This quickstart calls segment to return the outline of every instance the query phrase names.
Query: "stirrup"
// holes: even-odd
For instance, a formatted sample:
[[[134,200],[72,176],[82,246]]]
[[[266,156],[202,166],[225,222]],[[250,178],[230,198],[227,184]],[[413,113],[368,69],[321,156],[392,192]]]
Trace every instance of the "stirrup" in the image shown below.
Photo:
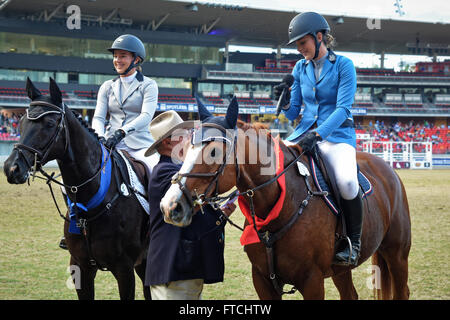
[[[347,261],[337,260],[336,258],[336,254],[338,254],[341,252],[336,253],[334,258],[332,264],[336,265],[345,266],[356,266],[359,259],[359,253],[358,256],[356,258],[354,263],[352,263],[353,248],[352,243],[349,237],[347,236],[345,236],[345,240],[346,239],[348,243],[349,253],[348,259]],[[346,249],[345,247],[344,251]]]
[[[67,243],[66,245],[65,237],[63,236],[60,241],[59,246],[61,249],[68,250]]]

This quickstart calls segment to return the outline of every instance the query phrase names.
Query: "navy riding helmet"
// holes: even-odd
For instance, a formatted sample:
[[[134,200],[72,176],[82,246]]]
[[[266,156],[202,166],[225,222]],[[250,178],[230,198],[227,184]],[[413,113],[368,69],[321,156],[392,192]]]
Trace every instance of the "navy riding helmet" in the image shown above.
[[[318,56],[320,44],[321,42],[318,41],[316,36],[318,32],[322,32],[324,37],[330,30],[330,26],[322,15],[314,12],[305,12],[300,14],[299,14],[292,19],[289,25],[288,36],[289,34],[289,40],[288,45],[296,41],[309,34],[313,36],[315,40],[316,44],[316,49],[314,59]]]
[[[123,74],[127,73],[133,68],[138,66],[142,64],[146,57],[146,52],[145,47],[141,40],[137,37],[133,35],[129,34],[124,34],[115,39],[112,45],[108,50],[114,54],[114,50],[123,50],[131,52],[134,56],[134,58],[138,57],[142,58],[140,62],[135,65],[134,60]]]

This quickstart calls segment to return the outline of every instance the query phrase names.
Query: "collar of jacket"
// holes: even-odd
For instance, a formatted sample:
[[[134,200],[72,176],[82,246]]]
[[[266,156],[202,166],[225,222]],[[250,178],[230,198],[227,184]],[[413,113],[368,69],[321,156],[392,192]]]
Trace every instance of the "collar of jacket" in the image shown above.
[[[172,159],[170,159],[172,158],[165,155],[160,155],[160,159],[159,162],[168,162],[173,163]]]
[[[136,79],[140,82],[142,82],[144,79],[144,77],[142,73],[138,70],[137,69],[137,73],[135,79]],[[113,83],[114,82],[120,78],[120,76],[117,76],[117,77],[113,79]]]
[[[135,78],[131,83],[130,81],[130,85],[126,91],[121,93],[120,90],[120,81],[115,81],[120,78],[118,77],[117,77],[113,80],[112,87],[116,99],[120,106],[123,106],[125,102],[128,98],[141,84],[141,83],[144,79],[143,75],[138,70]]]
[[[309,65],[310,60],[306,61],[305,64],[305,70],[307,75],[310,80],[314,85],[318,85],[332,67],[332,66],[336,61],[336,55],[330,50],[329,50],[327,58],[324,63],[323,66],[322,70],[320,74],[319,79],[316,79],[314,72],[313,64]],[[327,59],[329,62],[331,63],[327,63]]]
[[[327,58],[330,62],[334,64],[336,61],[336,55],[333,51],[329,49],[328,51],[328,55]],[[312,60],[306,60],[305,65],[308,65],[311,61]]]

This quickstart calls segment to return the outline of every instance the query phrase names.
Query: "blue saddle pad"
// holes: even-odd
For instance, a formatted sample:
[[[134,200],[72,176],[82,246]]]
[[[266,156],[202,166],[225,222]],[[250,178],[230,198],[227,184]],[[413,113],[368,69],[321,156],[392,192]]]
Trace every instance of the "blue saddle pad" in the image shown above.
[[[332,212],[334,214],[337,216],[340,214],[340,208],[336,205],[336,201],[334,197],[331,189],[328,185],[321,171],[312,157],[309,157],[309,161],[311,172],[314,182],[315,186],[317,187],[319,191],[327,191],[328,195],[323,198],[325,202]],[[364,174],[360,171],[358,165],[358,179],[360,187],[363,193],[363,197],[368,197],[373,191],[373,187],[371,183]]]

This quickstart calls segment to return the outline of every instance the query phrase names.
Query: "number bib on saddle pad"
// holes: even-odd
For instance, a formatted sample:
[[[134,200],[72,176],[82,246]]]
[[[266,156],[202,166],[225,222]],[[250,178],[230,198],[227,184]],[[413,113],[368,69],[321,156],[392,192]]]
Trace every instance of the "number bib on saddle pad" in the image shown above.
[[[327,183],[321,171],[312,157],[308,156],[311,172],[315,186],[317,187],[319,191],[327,191],[328,195],[323,198],[325,202],[332,212],[334,214],[337,216],[340,214],[340,210],[336,203],[335,198],[331,189]],[[369,196],[373,191],[373,186],[364,174],[360,171],[358,165],[358,181],[363,193],[363,197]]]

